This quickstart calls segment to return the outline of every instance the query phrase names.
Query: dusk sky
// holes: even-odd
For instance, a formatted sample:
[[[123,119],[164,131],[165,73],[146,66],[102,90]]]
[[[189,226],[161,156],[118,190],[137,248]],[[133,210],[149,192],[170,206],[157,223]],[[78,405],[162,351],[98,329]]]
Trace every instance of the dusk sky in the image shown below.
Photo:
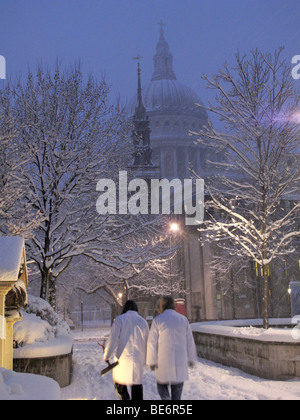
[[[201,77],[203,73],[212,75],[220,69],[225,62],[232,63],[235,52],[247,53],[254,48],[272,52],[281,45],[285,47],[284,57],[292,68],[291,62],[292,56],[300,54],[300,0],[121,0],[0,0],[0,55],[5,56],[7,68],[7,78],[14,78],[19,75],[26,75],[28,68],[34,69],[40,62],[53,67],[57,57],[63,66],[68,66],[80,58],[84,74],[91,74],[100,79],[102,74],[106,73],[106,80],[112,87],[113,97],[119,93],[124,102],[132,97],[136,90],[136,63],[131,59],[139,53],[142,57],[142,84],[149,83],[153,70],[153,58],[159,37],[159,29],[158,22],[162,19],[165,24],[165,36],[174,58],[173,63],[177,79],[197,92],[204,103],[210,94],[205,88],[205,84]],[[7,81],[0,81],[0,85],[4,85]]]

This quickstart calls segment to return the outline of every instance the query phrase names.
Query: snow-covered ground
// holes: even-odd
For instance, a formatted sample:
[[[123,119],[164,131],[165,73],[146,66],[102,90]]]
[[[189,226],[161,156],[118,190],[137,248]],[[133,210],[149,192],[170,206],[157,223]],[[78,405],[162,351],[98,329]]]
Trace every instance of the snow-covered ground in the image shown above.
[[[199,358],[197,366],[190,370],[190,380],[184,385],[183,400],[300,400],[300,379],[286,382],[272,381],[259,378],[246,374],[237,369],[225,367]],[[79,331],[74,331],[74,370],[72,384],[61,390],[61,400],[79,399],[96,400],[117,400],[114,390],[111,373],[101,379],[100,372],[106,366],[102,359],[102,351],[96,342],[109,333],[109,329],[103,329]],[[155,374],[146,368],[144,379],[144,399],[149,400],[158,400],[157,396]]]
[[[21,373],[17,373],[13,371],[0,368],[0,401],[5,400],[58,400],[60,397],[60,387],[55,381],[45,376]]]

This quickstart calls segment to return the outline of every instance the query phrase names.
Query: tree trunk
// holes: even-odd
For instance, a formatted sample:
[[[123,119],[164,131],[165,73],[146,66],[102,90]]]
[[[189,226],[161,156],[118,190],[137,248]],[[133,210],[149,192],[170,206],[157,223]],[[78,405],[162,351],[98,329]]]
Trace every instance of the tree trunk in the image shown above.
[[[57,290],[56,285],[56,279],[50,272],[49,277],[49,284],[48,301],[49,303],[54,310],[55,312],[57,309],[57,305],[56,294]]]
[[[51,272],[48,270],[42,271],[40,298],[47,301],[56,312],[57,306],[56,297],[56,286],[57,280],[56,278],[52,276]]]
[[[269,328],[269,285],[268,266],[264,264],[263,269],[263,326],[264,330]]]
[[[265,237],[267,231],[268,221],[267,190],[265,185],[262,190],[263,203],[262,208],[262,215],[263,219],[262,232],[263,237],[264,237],[262,245],[262,259],[263,281],[263,328],[268,330],[269,326],[269,287],[268,270],[268,266],[266,263],[267,257],[268,243]],[[264,172],[264,166],[262,162],[262,179],[265,179]]]
[[[41,282],[40,297],[41,299],[46,300],[47,298],[48,280],[48,273],[46,271],[42,271],[41,276]]]

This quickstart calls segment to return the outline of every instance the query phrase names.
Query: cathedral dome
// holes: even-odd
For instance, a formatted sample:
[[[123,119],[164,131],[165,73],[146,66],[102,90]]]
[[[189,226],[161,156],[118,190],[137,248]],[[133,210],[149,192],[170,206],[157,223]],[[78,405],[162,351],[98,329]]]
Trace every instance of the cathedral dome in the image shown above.
[[[156,111],[160,113],[178,113],[182,114],[186,113],[189,115],[194,114],[198,118],[202,116],[205,118],[206,114],[205,112],[198,104],[203,105],[197,94],[193,90],[174,79],[159,79],[157,80],[153,80],[143,88],[142,95],[144,105],[146,109],[147,113]],[[133,115],[137,101],[136,95],[130,102],[128,107],[129,115]]]
[[[198,95],[190,88],[178,81],[173,70],[173,58],[169,50],[169,46],[165,39],[163,27],[161,27],[159,40],[154,58],[154,70],[151,81],[142,90],[139,86],[139,99],[137,94],[128,102],[127,111],[129,117],[133,117],[141,108],[137,105],[141,102],[149,119],[151,134],[151,143],[154,161],[160,166],[162,177],[171,179],[176,178],[184,179],[190,175],[190,168],[197,170],[204,167],[205,155],[200,146],[195,144],[195,139],[189,135],[191,131],[197,132],[208,122],[207,112],[201,107],[202,103]]]
[[[165,39],[163,28],[161,28],[159,41],[156,48],[156,53],[154,57],[154,71],[151,82],[142,89],[142,97],[147,113],[157,112],[161,114],[164,113],[175,113],[193,115],[198,118],[202,116],[206,120],[206,112],[197,104],[202,105],[200,98],[192,89],[177,81],[176,76],[173,70],[173,57],[170,52],[168,44]],[[137,103],[137,95],[131,99],[128,105],[128,115],[133,116]]]

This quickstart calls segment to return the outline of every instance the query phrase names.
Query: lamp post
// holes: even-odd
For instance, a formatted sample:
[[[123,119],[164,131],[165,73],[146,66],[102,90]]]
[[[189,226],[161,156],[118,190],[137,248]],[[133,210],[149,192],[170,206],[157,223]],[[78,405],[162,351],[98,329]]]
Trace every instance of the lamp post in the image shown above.
[[[83,306],[83,302],[81,302],[81,331],[83,331],[84,327],[84,319]]]
[[[169,226],[169,243],[170,251],[171,253],[172,245],[172,238],[180,233],[180,224],[177,222],[171,222]],[[170,260],[170,270],[171,288],[171,295],[173,298],[173,293],[172,288],[173,290],[172,272],[172,260]]]

